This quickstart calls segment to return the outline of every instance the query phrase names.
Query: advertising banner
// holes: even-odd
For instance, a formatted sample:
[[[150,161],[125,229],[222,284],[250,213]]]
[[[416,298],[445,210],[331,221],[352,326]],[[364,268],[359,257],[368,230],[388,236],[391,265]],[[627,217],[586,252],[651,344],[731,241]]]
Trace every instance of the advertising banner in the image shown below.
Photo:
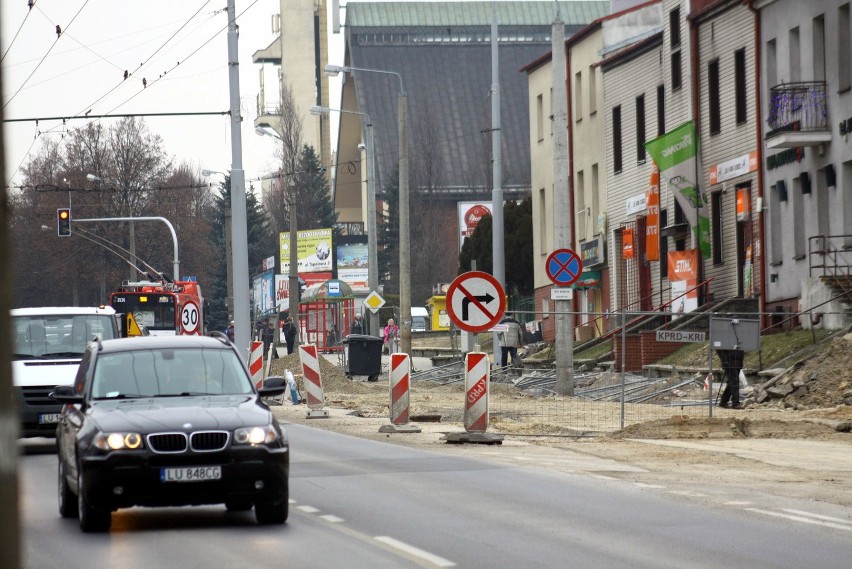
[[[277,308],[277,304],[275,300],[274,274],[272,270],[268,270],[254,277],[252,282],[253,304],[253,315],[258,316],[268,315],[275,312]]]
[[[465,238],[471,235],[484,215],[492,215],[491,206],[491,202],[458,202],[459,249],[460,252]]]
[[[705,199],[693,180],[696,178],[698,145],[694,122],[690,121],[645,144],[646,149],[651,156],[660,172],[661,179],[665,179],[675,198],[681,207],[693,231],[693,237],[697,237],[696,241],[703,257],[707,258],[711,256],[710,225],[706,210]]]
[[[297,271],[300,275],[303,273],[332,272],[332,228],[322,229],[297,231],[297,254],[298,264]],[[289,274],[290,258],[290,237],[289,232],[279,232],[279,245],[281,270],[282,274]]]
[[[351,243],[339,244],[336,246],[337,252],[337,257],[338,279],[347,283],[355,294],[368,293],[369,291],[368,279],[369,255],[368,244],[365,242],[361,243]]]
[[[698,256],[696,249],[680,251],[672,251],[668,253],[668,276],[671,286],[671,297],[672,303],[671,310],[676,313],[683,313],[690,312],[696,309],[698,305],[698,290],[694,288],[697,284]]]
[[[629,259],[634,257],[634,230],[631,228],[626,228],[622,230],[622,259]]]
[[[651,261],[659,261],[660,257],[659,234],[660,197],[659,192],[659,172],[656,167],[652,167],[647,195],[646,239],[645,241],[646,249],[646,260]]]

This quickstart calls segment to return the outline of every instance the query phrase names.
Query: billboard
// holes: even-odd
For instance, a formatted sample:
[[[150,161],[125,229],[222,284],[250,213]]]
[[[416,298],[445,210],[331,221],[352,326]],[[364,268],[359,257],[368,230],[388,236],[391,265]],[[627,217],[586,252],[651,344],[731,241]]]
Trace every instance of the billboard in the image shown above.
[[[364,293],[369,293],[368,275],[369,265],[369,253],[368,244],[364,235],[363,242],[338,243],[336,247],[337,255],[337,273],[338,279],[347,283],[355,294]]]
[[[483,216],[492,214],[491,210],[492,206],[491,202],[457,202],[458,216],[459,246],[459,251],[461,251],[465,238],[470,236],[474,231]]]
[[[252,278],[252,312],[255,317],[271,314],[277,310],[277,304],[275,300],[275,293],[274,274],[273,270],[268,270]]]
[[[297,231],[297,257],[298,263],[297,272],[300,274],[304,273],[325,272],[332,273],[332,228],[327,229],[303,230]],[[290,232],[279,232],[280,265],[282,274],[289,274],[290,258]]]

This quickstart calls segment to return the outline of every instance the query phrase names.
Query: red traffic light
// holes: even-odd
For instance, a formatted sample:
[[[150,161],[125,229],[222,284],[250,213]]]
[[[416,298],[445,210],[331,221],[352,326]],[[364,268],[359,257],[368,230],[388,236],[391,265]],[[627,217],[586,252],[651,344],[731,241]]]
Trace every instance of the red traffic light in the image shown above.
[[[66,237],[71,235],[71,212],[70,208],[57,208],[57,234],[61,237]]]

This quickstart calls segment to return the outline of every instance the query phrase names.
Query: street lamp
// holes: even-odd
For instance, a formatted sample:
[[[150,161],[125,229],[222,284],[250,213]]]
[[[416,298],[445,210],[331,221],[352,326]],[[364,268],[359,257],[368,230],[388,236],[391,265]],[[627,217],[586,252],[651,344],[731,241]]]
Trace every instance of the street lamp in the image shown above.
[[[329,64],[325,66],[325,72],[333,77],[342,72],[358,71],[394,75],[399,79],[398,109],[399,175],[399,243],[400,323],[400,350],[404,353],[411,354],[411,287],[409,209],[409,185],[407,143],[407,99],[401,75],[395,72],[385,70],[369,69]]]
[[[289,217],[289,237],[288,306],[290,317],[297,320],[299,312],[298,309],[300,290],[298,272],[297,237],[297,229],[296,186],[294,177],[295,173],[291,173],[288,185],[290,190]],[[256,134],[260,136],[271,136],[283,142],[283,138],[277,134],[265,128],[258,126],[255,130]],[[295,341],[298,345],[298,334]]]
[[[136,259],[135,234],[135,223],[130,220],[129,227],[129,251],[132,258]],[[87,180],[100,182],[103,181],[101,177],[88,173],[86,176]],[[132,209],[130,203],[130,197],[128,192],[128,217],[133,218]],[[133,281],[136,277],[136,275],[131,268],[129,281]],[[179,275],[174,275],[174,278],[179,278]]]
[[[368,287],[371,292],[378,292],[377,230],[376,211],[376,191],[375,158],[372,122],[368,114],[364,113],[318,106],[311,106],[310,111],[313,115],[328,114],[332,111],[358,115],[366,120],[365,128],[366,150],[368,155],[367,160],[367,217],[368,249]],[[379,336],[379,323],[377,315],[373,314],[370,317],[370,335]]]

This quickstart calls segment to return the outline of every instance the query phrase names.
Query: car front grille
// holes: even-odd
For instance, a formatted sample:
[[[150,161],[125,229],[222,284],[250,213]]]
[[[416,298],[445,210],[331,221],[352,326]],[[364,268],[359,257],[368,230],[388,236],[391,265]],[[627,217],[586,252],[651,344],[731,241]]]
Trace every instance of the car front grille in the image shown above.
[[[154,433],[147,436],[148,445],[152,452],[160,454],[173,454],[182,453],[191,450],[197,452],[212,452],[222,450],[227,447],[230,436],[227,431],[198,431],[200,432],[184,433],[177,432],[167,433]]]
[[[50,393],[55,390],[55,386],[25,386],[20,388],[23,399],[28,406],[41,406],[48,405],[59,406],[59,403],[53,399],[49,397]]]
[[[225,431],[203,431],[192,433],[190,439],[190,446],[193,451],[202,452],[208,452],[222,450],[227,446],[229,438],[229,433]]]

